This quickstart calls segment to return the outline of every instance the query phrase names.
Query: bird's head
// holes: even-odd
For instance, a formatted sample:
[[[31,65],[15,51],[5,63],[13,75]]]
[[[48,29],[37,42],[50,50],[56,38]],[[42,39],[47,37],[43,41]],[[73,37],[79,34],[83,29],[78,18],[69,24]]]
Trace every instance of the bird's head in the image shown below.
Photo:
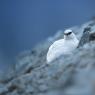
[[[70,29],[66,30],[64,32],[64,39],[66,39],[67,40],[76,38],[76,37],[72,30]]]

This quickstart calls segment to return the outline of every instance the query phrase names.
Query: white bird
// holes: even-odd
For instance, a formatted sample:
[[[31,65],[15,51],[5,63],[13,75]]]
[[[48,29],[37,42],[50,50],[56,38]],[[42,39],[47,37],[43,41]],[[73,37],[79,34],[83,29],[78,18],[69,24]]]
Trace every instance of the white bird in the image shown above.
[[[76,36],[73,32],[72,30],[68,29],[69,30],[65,30],[64,33],[64,39],[61,39],[56,41],[50,46],[48,51],[47,54],[47,63],[50,63],[51,62],[62,55],[64,55],[71,54],[73,50],[75,50],[78,45],[79,41]]]

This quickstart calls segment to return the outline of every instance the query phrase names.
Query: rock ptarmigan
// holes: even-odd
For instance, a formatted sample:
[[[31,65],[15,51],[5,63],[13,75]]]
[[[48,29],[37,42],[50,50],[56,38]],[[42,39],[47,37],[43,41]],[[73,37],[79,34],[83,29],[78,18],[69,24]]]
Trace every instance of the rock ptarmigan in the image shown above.
[[[71,29],[67,29],[69,30],[65,30],[64,33],[64,38],[62,39],[60,39],[56,41],[50,46],[48,51],[47,54],[47,63],[50,63],[51,62],[62,55],[72,54],[70,53],[77,48],[79,41],[76,36]]]

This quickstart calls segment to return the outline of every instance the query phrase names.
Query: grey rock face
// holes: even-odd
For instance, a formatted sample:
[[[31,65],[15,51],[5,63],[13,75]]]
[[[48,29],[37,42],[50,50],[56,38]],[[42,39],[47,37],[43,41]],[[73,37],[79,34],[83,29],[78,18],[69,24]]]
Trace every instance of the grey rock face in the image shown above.
[[[17,59],[17,63],[15,68],[15,72],[5,77],[0,77],[0,95],[95,95],[95,51],[95,27],[95,23],[92,21],[77,27],[72,27],[71,29],[76,32],[75,33],[80,41],[79,47],[70,55],[66,56],[62,56],[54,61],[49,65],[46,64],[46,56],[48,49],[52,42],[58,39],[63,37],[63,33],[62,31],[57,33],[54,37],[49,38],[44,42],[43,42],[38,45],[32,50],[19,55]],[[86,30],[89,25],[91,29],[89,33],[88,30]]]
[[[89,32],[91,31],[91,27],[86,27],[83,32],[83,34],[80,40],[78,47],[80,47],[89,42],[90,40],[90,33]]]

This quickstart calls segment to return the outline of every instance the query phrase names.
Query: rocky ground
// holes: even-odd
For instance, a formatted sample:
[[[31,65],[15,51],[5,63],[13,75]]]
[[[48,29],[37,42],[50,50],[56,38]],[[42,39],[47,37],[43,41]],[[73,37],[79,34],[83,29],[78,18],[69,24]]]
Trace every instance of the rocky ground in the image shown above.
[[[50,45],[56,40],[63,37],[63,31],[58,31],[54,37],[50,37],[45,41],[36,46],[35,48],[29,51],[24,52],[20,54],[17,58],[16,66],[14,67],[14,71],[10,72],[11,73],[4,74],[1,76],[0,77],[0,95],[95,95],[95,40],[95,22],[94,20],[80,26],[76,26],[71,28],[75,33],[80,41],[78,48],[70,55],[66,56],[62,56],[56,60],[54,61],[49,65],[46,64],[46,57],[47,51]],[[87,32],[89,29],[90,33]]]

